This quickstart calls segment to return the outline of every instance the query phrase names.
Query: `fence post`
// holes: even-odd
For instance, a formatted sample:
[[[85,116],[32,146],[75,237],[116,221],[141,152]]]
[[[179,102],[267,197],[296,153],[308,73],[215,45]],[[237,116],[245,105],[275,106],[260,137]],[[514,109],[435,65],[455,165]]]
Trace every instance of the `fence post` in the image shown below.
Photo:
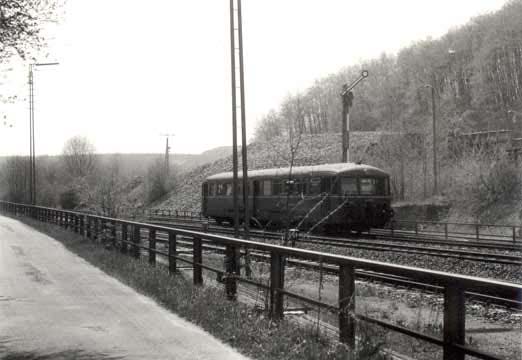
[[[202,243],[201,238],[197,237],[193,237],[193,281],[194,285],[199,285],[203,284],[202,269],[201,265],[203,261],[202,256]]]
[[[284,289],[284,273],[285,269],[284,264],[284,257],[278,253],[272,252],[271,255],[270,278],[270,315],[272,319],[283,319],[284,303],[284,299],[283,295],[280,290]]]
[[[339,269],[339,331],[340,341],[354,350],[355,344],[355,285],[355,273],[353,265],[348,265],[342,264]]]
[[[121,242],[120,251],[122,254],[126,254],[127,252],[127,224],[123,223],[121,225]]]
[[[136,259],[139,259],[140,257],[140,246],[139,248],[140,242],[140,238],[141,236],[140,231],[140,227],[136,225],[134,225],[133,232],[132,240],[134,244],[133,247],[133,254]]]
[[[177,256],[177,249],[176,234],[172,232],[169,231],[168,234],[169,247],[168,251],[169,257],[169,272],[170,274],[174,274],[177,270],[177,259],[172,256]]]
[[[448,224],[446,223],[444,225],[445,237],[446,241],[448,238]]]
[[[475,224],[476,232],[476,238],[478,241],[480,237],[479,236],[479,224]]]
[[[156,230],[154,229],[149,229],[149,264],[154,265],[155,265],[156,261]]]
[[[444,296],[444,306],[443,339],[444,343],[443,348],[443,360],[464,360],[466,354],[452,345],[454,344],[465,345],[465,302],[464,291],[457,283],[450,283],[445,285]]]
[[[394,236],[394,228],[395,222],[393,219],[391,222],[391,235]]]
[[[512,228],[512,236],[513,242],[515,245],[516,241],[516,228],[514,225]]]

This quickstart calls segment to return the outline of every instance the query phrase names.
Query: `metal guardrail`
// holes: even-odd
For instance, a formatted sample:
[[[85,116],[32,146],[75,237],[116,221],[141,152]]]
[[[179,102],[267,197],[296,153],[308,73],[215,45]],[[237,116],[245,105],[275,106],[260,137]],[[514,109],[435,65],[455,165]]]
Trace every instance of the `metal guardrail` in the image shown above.
[[[513,243],[522,242],[522,226],[518,225],[505,225],[491,224],[469,223],[445,222],[422,221],[392,220],[386,228],[393,235],[396,230],[410,230],[416,235],[435,235],[440,236],[447,240],[451,238],[460,238],[479,241],[481,240],[500,241],[508,241]],[[430,227],[438,229],[442,228],[442,232],[434,229],[424,231],[423,227]],[[455,228],[450,231],[451,227]]]
[[[177,272],[179,262],[192,264],[193,280],[194,285],[203,285],[203,269],[214,272],[224,281],[228,293],[236,291],[236,281],[243,281],[266,289],[266,285],[241,277],[237,269],[227,265],[226,270],[216,269],[204,264],[202,241],[227,247],[226,264],[238,263],[238,249],[255,250],[267,253],[270,258],[269,313],[273,319],[282,319],[284,312],[284,296],[292,298],[334,310],[338,317],[340,342],[355,346],[356,330],[355,324],[357,319],[367,321],[385,328],[423,340],[442,347],[444,360],[464,360],[466,354],[482,359],[501,359],[500,357],[469,347],[465,341],[466,293],[471,292],[509,299],[522,304],[522,285],[468,276],[460,275],[357,258],[287,247],[180,229],[50,208],[4,202],[0,202],[0,210],[19,216],[29,216],[37,220],[58,225],[94,240],[99,236],[100,230],[109,224],[112,245],[123,253],[129,253],[136,258],[140,258],[143,249],[148,252],[148,260],[151,265],[156,264],[156,256],[161,255],[167,257],[169,273]],[[404,277],[410,280],[441,287],[444,299],[443,310],[443,334],[442,338],[429,335],[380,320],[355,313],[355,288],[356,270],[364,270]],[[339,299],[337,305],[327,304],[285,290],[285,268],[289,258],[338,266]],[[182,236],[192,242],[192,259],[181,257],[177,251],[177,239]],[[156,246],[158,232],[168,235],[168,252],[158,250]],[[141,229],[148,229],[147,246],[142,245]]]

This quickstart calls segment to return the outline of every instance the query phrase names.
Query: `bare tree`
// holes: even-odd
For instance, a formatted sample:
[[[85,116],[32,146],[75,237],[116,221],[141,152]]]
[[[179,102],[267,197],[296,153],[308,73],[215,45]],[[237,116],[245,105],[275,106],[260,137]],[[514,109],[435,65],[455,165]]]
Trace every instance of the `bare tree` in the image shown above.
[[[82,178],[92,173],[96,166],[95,149],[94,145],[85,137],[80,136],[76,136],[71,138],[65,143],[62,154],[64,163],[69,175],[75,178]]]
[[[43,45],[44,40],[40,34],[41,20],[48,20],[54,21],[56,17],[56,12],[61,6],[63,0],[2,0],[0,3],[0,60],[8,58],[16,54],[25,60],[28,49],[37,49]]]
[[[120,168],[119,159],[116,155],[105,169],[101,169],[100,172],[99,181],[94,189],[93,200],[96,207],[104,216],[113,217],[117,217],[124,202],[124,183],[120,176]]]
[[[19,156],[15,156],[7,159],[2,167],[1,175],[2,175],[1,181],[4,189],[4,198],[9,201],[16,202],[28,202],[27,195],[27,185],[23,179],[28,179],[27,173],[29,168],[28,158]]]

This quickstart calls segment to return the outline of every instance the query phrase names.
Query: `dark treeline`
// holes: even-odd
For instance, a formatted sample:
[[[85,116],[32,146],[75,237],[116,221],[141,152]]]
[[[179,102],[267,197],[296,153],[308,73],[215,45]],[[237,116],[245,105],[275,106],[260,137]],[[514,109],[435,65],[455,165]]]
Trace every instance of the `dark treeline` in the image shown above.
[[[464,26],[449,32],[440,39],[420,41],[400,51],[396,56],[386,55],[344,69],[337,73],[318,80],[309,88],[299,94],[289,96],[278,110],[271,111],[263,118],[255,133],[256,140],[264,140],[287,133],[290,127],[301,132],[311,134],[331,132],[340,132],[341,105],[340,92],[343,84],[356,79],[363,68],[369,70],[370,76],[356,87],[351,119],[352,130],[367,131],[379,130],[396,132],[400,131],[431,134],[431,85],[436,91],[436,106],[441,137],[452,131],[474,131],[512,128],[515,115],[522,110],[522,0],[511,0],[498,12],[477,17]]]

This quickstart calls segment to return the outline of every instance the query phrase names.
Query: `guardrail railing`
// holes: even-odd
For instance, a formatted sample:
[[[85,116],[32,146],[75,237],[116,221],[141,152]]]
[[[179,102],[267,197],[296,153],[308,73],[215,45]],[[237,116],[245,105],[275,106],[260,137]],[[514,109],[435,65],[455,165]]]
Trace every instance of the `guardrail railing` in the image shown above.
[[[396,231],[405,230],[410,231],[416,235],[432,235],[441,237],[447,240],[454,238],[459,238],[463,239],[481,241],[479,240],[490,241],[520,243],[522,242],[522,226],[518,225],[506,225],[479,223],[436,222],[431,221],[405,220],[393,220],[385,227],[393,236]]]
[[[29,216],[37,220],[57,225],[75,232],[91,240],[98,240],[102,232],[108,233],[112,247],[139,259],[145,250],[150,265],[156,265],[158,255],[166,258],[169,272],[174,273],[179,269],[178,262],[189,263],[192,269],[193,284],[203,285],[203,270],[216,273],[225,285],[227,297],[235,298],[238,280],[268,290],[269,296],[269,315],[275,319],[281,319],[284,315],[284,297],[323,307],[337,314],[340,341],[354,347],[356,339],[356,320],[362,320],[441,346],[445,360],[464,360],[466,354],[482,359],[502,359],[494,355],[471,347],[465,343],[466,298],[470,292],[507,299],[522,305],[522,285],[468,276],[460,275],[357,258],[263,243],[157,225],[30,205],[0,202],[0,210],[18,216]],[[404,278],[421,283],[435,285],[442,288],[443,300],[443,325],[442,338],[409,329],[405,327],[355,313],[355,303],[356,279],[358,270],[365,270]],[[338,281],[338,304],[332,305],[285,290],[285,269],[288,265],[290,259],[312,261],[337,267]],[[245,251],[253,250],[267,254],[270,276],[268,285],[240,276],[238,255]],[[202,243],[225,247],[225,269],[217,269],[205,263]],[[191,258],[187,258],[185,251],[179,252],[177,248],[182,239],[184,248],[187,242],[191,243]],[[166,240],[166,250],[159,250],[157,244],[160,240],[160,233]],[[146,239],[142,238],[142,229],[146,234]]]

